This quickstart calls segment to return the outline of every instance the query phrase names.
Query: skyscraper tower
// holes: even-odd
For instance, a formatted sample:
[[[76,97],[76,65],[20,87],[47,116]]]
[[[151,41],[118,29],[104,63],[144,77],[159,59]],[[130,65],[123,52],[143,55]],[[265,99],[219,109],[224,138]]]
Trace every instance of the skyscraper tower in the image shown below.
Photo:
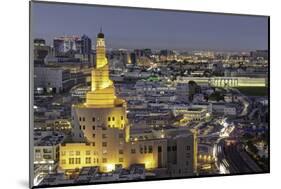
[[[90,55],[91,53],[92,44],[91,40],[88,36],[84,35],[81,37],[81,53],[84,55]]]

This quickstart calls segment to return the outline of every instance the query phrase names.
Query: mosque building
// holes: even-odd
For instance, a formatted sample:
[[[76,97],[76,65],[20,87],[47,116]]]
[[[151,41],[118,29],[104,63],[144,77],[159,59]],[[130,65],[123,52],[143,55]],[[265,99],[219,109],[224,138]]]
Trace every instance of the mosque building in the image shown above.
[[[146,170],[160,169],[170,176],[186,176],[196,174],[197,150],[197,134],[186,129],[182,130],[169,129],[156,131],[149,133],[150,137],[135,138],[130,136],[130,125],[127,118],[127,110],[126,101],[116,96],[114,84],[109,76],[109,65],[106,57],[105,36],[101,31],[97,36],[96,43],[96,65],[91,72],[91,89],[86,95],[85,103],[72,105],[72,140],[69,142],[65,142],[60,145],[59,167],[64,171],[78,169],[85,167],[98,166],[101,172],[110,172],[116,169],[116,167],[128,168],[134,164],[143,164]],[[147,135],[147,133],[139,133],[139,135]]]

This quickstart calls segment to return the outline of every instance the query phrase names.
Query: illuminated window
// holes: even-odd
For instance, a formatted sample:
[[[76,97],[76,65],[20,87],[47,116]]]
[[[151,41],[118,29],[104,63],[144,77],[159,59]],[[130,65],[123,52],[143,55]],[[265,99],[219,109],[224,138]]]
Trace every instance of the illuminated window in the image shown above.
[[[135,149],[131,149],[131,153],[134,154],[136,153],[136,150]]]
[[[81,162],[80,158],[76,158],[75,160],[75,164],[80,164]]]
[[[91,153],[91,151],[87,150],[86,153],[86,155],[90,155]]]
[[[74,158],[69,158],[69,164],[74,164]]]
[[[125,160],[123,158],[119,158],[119,162],[123,162]]]
[[[103,158],[102,161],[102,163],[107,163],[107,159],[105,158]]]
[[[107,147],[107,142],[102,142],[102,146],[105,147]]]
[[[123,150],[121,148],[119,151],[119,154],[123,154]]]
[[[91,157],[86,157],[85,160],[86,164],[90,164],[91,162]]]
[[[95,126],[92,126],[92,129],[95,130]]]

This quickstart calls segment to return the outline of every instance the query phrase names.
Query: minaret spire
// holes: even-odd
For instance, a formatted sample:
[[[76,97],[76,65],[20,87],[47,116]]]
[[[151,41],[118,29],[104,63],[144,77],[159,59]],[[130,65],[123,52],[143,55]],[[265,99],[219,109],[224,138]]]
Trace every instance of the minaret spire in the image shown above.
[[[92,69],[91,74],[91,91],[89,91],[86,95],[86,105],[90,106],[94,105],[95,106],[113,106],[117,103],[115,93],[115,89],[113,83],[110,78],[109,75],[109,67],[108,62],[106,56],[105,40],[104,35],[102,32],[102,28],[100,28],[100,33],[97,34],[96,43],[96,67]]]

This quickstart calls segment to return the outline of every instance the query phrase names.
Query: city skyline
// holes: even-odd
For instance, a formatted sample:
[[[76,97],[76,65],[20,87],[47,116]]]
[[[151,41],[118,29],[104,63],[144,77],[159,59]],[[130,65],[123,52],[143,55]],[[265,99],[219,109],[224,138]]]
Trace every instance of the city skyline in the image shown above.
[[[59,4],[35,3],[32,11],[34,16],[32,21],[34,38],[44,38],[47,42],[47,44],[52,45],[53,38],[65,35],[81,35],[85,34],[94,40],[93,33],[97,33],[101,27],[106,31],[108,40],[107,44],[108,48],[124,48],[128,49],[141,48],[163,49],[186,50],[203,50],[226,51],[245,51],[261,49],[267,49],[268,45],[268,17],[259,17],[249,16],[200,13],[184,11],[169,11],[169,14],[162,10],[129,8],[130,9],[115,7],[89,6]]]
[[[30,179],[30,186],[41,187],[138,181],[228,175],[264,173],[269,172],[269,53],[262,45],[269,39],[264,33],[267,27],[262,28],[261,17],[251,17],[227,15],[208,15],[200,13],[179,12],[151,10],[104,7],[92,7],[80,6],[80,11],[70,8],[67,4],[51,7],[48,4],[40,9],[34,3],[31,16],[39,22],[36,26],[32,25],[31,35],[38,37],[33,39],[31,63],[33,80],[32,88],[33,94],[31,122]],[[210,45],[214,49],[224,48],[223,50],[193,51],[176,49],[187,48],[187,44],[196,49]],[[227,50],[235,47],[246,48],[248,42],[252,50],[248,53]],[[38,11],[48,13],[43,19],[32,14]],[[33,35],[41,31],[45,36]],[[210,18],[214,19],[208,23],[203,23]],[[94,18],[94,28],[90,18]],[[139,18],[148,18],[142,22]],[[155,48],[163,49],[157,52]]]

